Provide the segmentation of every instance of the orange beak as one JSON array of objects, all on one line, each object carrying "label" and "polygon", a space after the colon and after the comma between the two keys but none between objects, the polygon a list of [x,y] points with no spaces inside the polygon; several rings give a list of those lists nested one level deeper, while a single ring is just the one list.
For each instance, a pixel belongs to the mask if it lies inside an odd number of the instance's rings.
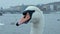
[{"label": "orange beak", "polygon": [[22,17],[18,23],[20,25],[24,23],[30,19],[30,16],[28,12],[27,14]]}]

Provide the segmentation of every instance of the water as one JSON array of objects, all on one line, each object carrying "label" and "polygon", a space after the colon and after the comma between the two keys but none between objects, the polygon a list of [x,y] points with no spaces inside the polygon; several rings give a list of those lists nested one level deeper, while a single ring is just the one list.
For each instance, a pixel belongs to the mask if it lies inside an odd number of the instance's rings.
[{"label": "water", "polygon": [[[0,16],[0,23],[5,25],[0,25],[0,34],[29,34],[31,29],[30,30],[30,26],[31,28],[30,23],[21,25],[18,27],[15,25],[18,20],[19,22],[19,19],[23,16],[20,14],[5,14],[2,16]],[[44,14],[45,18],[45,24],[44,33],[42,34],[60,34],[60,21],[56,21],[59,19],[60,19],[60,14]]]}]

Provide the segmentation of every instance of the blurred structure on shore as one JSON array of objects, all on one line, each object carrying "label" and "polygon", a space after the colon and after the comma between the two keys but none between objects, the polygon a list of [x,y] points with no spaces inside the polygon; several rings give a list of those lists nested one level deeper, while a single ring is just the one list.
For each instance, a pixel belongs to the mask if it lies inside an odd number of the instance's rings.
[{"label": "blurred structure on shore", "polygon": [[[36,6],[41,9],[44,13],[44,14],[48,14],[54,12],[58,12],[56,11],[60,12],[60,2],[54,2],[54,3],[42,4],[43,5],[37,4],[39,5],[34,5],[32,6]],[[0,10],[0,15],[5,14],[21,14],[24,10],[26,7],[30,6],[32,5],[26,5],[22,4],[23,5],[12,6],[10,8],[4,9],[3,8],[2,6]]]}]

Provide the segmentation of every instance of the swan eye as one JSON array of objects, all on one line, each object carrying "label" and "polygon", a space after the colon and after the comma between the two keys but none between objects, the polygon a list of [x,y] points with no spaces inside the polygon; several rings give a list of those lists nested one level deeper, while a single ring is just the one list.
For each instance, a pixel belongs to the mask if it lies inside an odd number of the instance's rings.
[{"label": "swan eye", "polygon": [[33,14],[31,13],[35,12],[35,10],[27,10],[23,12],[23,15],[26,15],[28,13]]},{"label": "swan eye", "polygon": [[35,10],[27,10],[23,12],[24,18],[25,18],[27,13],[29,13],[31,19],[33,12],[34,14]]}]

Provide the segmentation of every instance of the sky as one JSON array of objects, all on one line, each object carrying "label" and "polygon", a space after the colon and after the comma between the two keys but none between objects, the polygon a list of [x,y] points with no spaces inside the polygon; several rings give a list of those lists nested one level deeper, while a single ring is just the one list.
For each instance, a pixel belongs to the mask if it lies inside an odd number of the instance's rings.
[{"label": "sky", "polygon": [[9,8],[11,6],[15,6],[23,4],[28,5],[33,5],[40,4],[44,4],[49,3],[56,2],[60,1],[60,0],[0,0],[0,7],[7,8]]}]

